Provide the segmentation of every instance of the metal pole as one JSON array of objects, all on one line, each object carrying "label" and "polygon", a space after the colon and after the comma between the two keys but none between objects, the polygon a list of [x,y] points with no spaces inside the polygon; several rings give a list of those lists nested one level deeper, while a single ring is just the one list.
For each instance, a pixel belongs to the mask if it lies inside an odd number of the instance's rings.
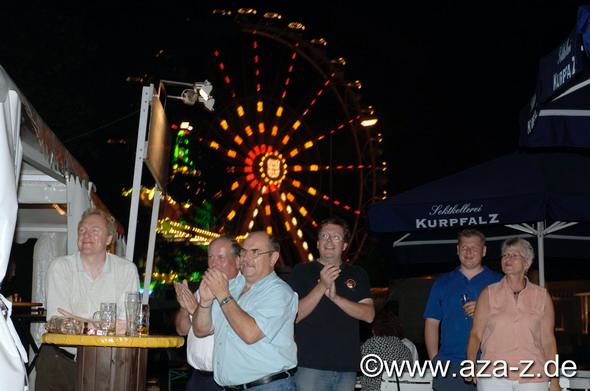
[{"label": "metal pole", "polygon": [[126,257],[129,261],[133,262],[135,240],[136,235],[137,219],[139,203],[139,197],[141,189],[141,181],[144,158],[146,134],[147,132],[149,109],[153,95],[154,86],[152,85],[143,87],[141,103],[140,118],[138,128],[138,134],[135,157],[135,162],[133,184],[127,235],[128,237],[126,251]]},{"label": "metal pole", "polygon": [[160,189],[156,186],[155,194],[153,200],[151,220],[146,263],[144,281],[144,289],[142,301],[143,304],[148,304],[151,278],[153,267],[154,251],[155,247],[156,231],[157,221],[158,221],[161,193]]},{"label": "metal pole", "polygon": [[545,287],[545,281],[544,248],[544,222],[540,221],[537,224],[537,231],[538,249],[539,271],[539,284],[541,287]]}]

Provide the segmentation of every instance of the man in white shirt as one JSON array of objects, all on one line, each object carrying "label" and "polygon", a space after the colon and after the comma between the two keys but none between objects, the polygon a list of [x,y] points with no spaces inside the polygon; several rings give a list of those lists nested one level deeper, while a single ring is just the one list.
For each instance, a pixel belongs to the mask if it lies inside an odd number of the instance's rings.
[{"label": "man in white shirt", "polygon": [[[69,314],[84,318],[92,318],[92,314],[100,309],[100,302],[113,302],[117,304],[118,331],[124,331],[126,292],[138,292],[139,280],[136,266],[132,262],[106,252],[116,235],[113,218],[101,210],[92,208],[85,211],[78,226],[78,253],[57,258],[50,263],[47,273],[46,305],[48,319],[55,315]],[[62,349],[54,345],[43,345],[39,355],[36,367],[37,371],[36,386],[38,390],[73,390],[76,376],[75,348]]]},{"label": "man in white shirt", "polygon": [[[198,291],[193,294],[188,287],[186,280],[181,283],[175,283],[177,299],[181,307],[176,316],[175,322],[177,333],[187,337],[187,361],[194,370],[186,386],[186,391],[217,391],[223,389],[215,383],[213,377],[213,367],[212,360],[214,335],[201,338],[196,337],[192,329],[192,314],[196,311],[198,304]],[[233,238],[222,236],[210,242],[208,249],[208,267],[221,270],[231,281],[238,273],[238,266],[240,247]]]}]

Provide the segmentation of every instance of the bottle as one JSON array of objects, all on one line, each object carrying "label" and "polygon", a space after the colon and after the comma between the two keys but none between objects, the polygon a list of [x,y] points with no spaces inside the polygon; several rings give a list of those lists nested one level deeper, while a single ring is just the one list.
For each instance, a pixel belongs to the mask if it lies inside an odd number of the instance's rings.
[{"label": "bottle", "polygon": [[149,335],[149,314],[150,316],[149,304],[142,304],[138,315],[137,328],[137,333],[139,337],[145,336]]}]

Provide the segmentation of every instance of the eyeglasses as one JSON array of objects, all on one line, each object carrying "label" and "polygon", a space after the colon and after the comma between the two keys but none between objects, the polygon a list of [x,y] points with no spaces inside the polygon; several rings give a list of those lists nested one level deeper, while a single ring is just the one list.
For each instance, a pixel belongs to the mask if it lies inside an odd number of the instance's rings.
[{"label": "eyeglasses", "polygon": [[524,259],[523,255],[519,253],[506,253],[502,254],[502,259],[520,258],[522,258]]},{"label": "eyeglasses", "polygon": [[262,255],[271,253],[275,251],[275,250],[262,251],[262,253],[260,249],[249,249],[241,248],[239,253],[240,257],[246,257],[250,254],[251,258],[256,258]]},{"label": "eyeglasses", "polygon": [[319,235],[319,239],[325,241],[331,240],[333,242],[338,242],[343,241],[343,237],[340,235],[339,234],[331,235],[328,233],[322,233]]}]

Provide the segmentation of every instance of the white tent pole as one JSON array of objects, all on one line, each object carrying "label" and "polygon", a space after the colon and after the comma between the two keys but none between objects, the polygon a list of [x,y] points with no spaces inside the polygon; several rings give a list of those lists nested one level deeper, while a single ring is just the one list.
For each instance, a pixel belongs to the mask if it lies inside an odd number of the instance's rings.
[{"label": "white tent pole", "polygon": [[407,233],[402,236],[402,237],[397,240],[393,242],[393,246],[391,247],[396,247],[398,245],[411,235],[411,233]]},{"label": "white tent pole", "polygon": [[569,223],[563,222],[558,222],[553,224],[545,229],[545,233],[547,234],[559,231],[574,225],[578,224],[578,222],[567,222]]},{"label": "white tent pole", "polygon": [[150,86],[143,87],[142,94],[140,114],[140,118],[138,128],[138,135],[136,148],[133,186],[128,227],[127,233],[128,237],[126,252],[126,257],[129,261],[133,262],[135,240],[136,235],[137,219],[139,203],[139,199],[141,188],[141,181],[144,158],[146,134],[147,130],[149,109],[153,93],[154,86],[151,83]]},{"label": "white tent pole", "polygon": [[506,227],[523,232],[533,235],[537,235],[537,231],[534,228],[527,224],[507,224]]},{"label": "white tent pole", "polygon": [[157,221],[158,221],[161,193],[160,189],[156,186],[153,202],[148,244],[146,264],[144,280],[144,289],[142,301],[143,304],[148,304],[151,279],[152,272],[155,246],[156,232]]},{"label": "white tent pole", "polygon": [[540,220],[537,224],[537,229],[538,251],[539,273],[539,283],[541,287],[545,287],[545,282],[544,247],[544,222]]}]

